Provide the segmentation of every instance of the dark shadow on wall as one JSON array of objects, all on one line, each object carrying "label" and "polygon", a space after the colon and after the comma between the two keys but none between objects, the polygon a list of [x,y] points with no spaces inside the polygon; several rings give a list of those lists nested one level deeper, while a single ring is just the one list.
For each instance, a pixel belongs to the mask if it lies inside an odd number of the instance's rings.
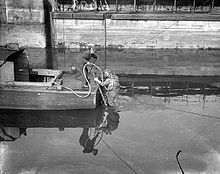
[{"label": "dark shadow on wall", "polygon": [[45,27],[46,49],[46,62],[47,68],[51,69],[53,68],[52,65],[52,59],[53,55],[52,57],[53,51],[52,46],[51,27],[51,23],[50,12],[52,11],[52,7],[49,1],[47,0],[43,0],[44,16]]}]

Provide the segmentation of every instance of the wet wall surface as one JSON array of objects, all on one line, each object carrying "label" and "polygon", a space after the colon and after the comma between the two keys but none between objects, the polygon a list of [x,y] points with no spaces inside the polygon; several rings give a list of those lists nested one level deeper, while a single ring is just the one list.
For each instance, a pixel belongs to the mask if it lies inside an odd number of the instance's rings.
[{"label": "wet wall surface", "polygon": [[[0,110],[0,167],[1,173],[17,174],[30,173],[125,173],[171,174],[174,173],[181,173],[176,156],[179,151],[178,160],[185,173],[206,174],[220,174],[220,115],[219,80],[218,76],[210,78],[198,77],[184,77],[164,76],[166,77],[138,74],[129,75],[123,74],[124,84],[121,89],[118,99],[118,106],[114,108],[108,108],[100,107],[94,110],[52,111],[26,111],[4,110]],[[218,51],[207,52],[202,50],[202,54],[191,54],[194,59],[190,59],[187,54],[182,54],[183,60],[177,56],[173,57],[167,57],[167,62],[163,59],[165,55],[161,53],[156,54],[154,58],[148,58],[146,62],[154,62],[155,68],[160,67],[158,64],[164,67],[209,67],[210,73],[213,66],[216,71],[219,65],[219,55]],[[58,52],[59,57],[52,61],[46,59],[43,55],[39,56],[39,60],[30,58],[31,67],[45,68],[46,66],[59,67],[65,70],[65,64],[67,68],[72,66],[73,57],[69,55],[64,63],[62,53]],[[106,62],[117,73],[117,65],[144,69],[142,65],[136,59],[132,61],[134,65],[129,61],[125,61],[125,57],[120,60],[112,58]],[[85,146],[89,146],[88,141],[93,139],[98,134],[93,148],[99,150],[95,156],[93,153],[85,153]],[[29,54],[35,56],[38,51],[34,51]],[[103,67],[103,63],[100,59],[98,63]],[[139,79],[135,76],[144,76]],[[176,51],[175,53],[168,55],[176,55]],[[145,62],[141,58],[140,62]]]},{"label": "wet wall surface", "polygon": [[[117,47],[111,47],[106,50],[106,57],[105,54],[105,50],[97,47],[98,50],[97,55],[100,59],[95,63],[103,68],[107,67],[117,74],[149,74],[172,75],[194,75],[199,76],[220,75],[220,58],[219,60],[220,50],[204,50],[182,49],[184,50],[176,49],[158,49],[154,50],[148,49],[125,49],[119,46]],[[29,54],[29,58],[31,67],[36,68],[46,68],[46,67],[55,69],[70,70],[72,66],[76,66],[76,62],[77,60],[87,48],[82,45],[82,47],[78,49],[64,49],[62,48],[53,50],[37,49],[26,49]]]}]

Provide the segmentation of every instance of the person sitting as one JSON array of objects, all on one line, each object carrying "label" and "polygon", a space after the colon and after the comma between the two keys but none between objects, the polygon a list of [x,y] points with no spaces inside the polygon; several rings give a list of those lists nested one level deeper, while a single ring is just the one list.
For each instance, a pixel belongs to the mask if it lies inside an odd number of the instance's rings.
[{"label": "person sitting", "polygon": [[110,70],[106,69],[105,69],[103,73],[104,80],[102,83],[98,78],[94,78],[94,82],[95,81],[105,88],[106,89],[106,93],[107,101],[108,105],[112,106],[116,106],[117,105],[116,102],[116,98],[119,92],[120,88],[120,86],[119,81],[117,76],[112,74]]}]

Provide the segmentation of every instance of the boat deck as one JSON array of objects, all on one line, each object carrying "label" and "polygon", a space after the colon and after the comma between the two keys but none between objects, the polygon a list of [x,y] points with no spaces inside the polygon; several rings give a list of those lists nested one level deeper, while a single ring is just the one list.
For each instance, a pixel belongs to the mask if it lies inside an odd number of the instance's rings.
[{"label": "boat deck", "polygon": [[[18,85],[12,81],[5,84],[0,84],[0,108],[15,109],[39,110],[59,110],[82,109],[95,109],[100,102],[100,98],[98,94],[97,96],[97,92],[98,86],[93,82],[91,82],[91,94],[88,88],[82,88],[81,81],[77,79],[75,75],[69,74],[64,74],[62,77],[62,85],[43,86],[44,82],[29,82],[28,81],[27,85],[22,85],[18,83]],[[38,84],[42,83],[42,87]],[[34,83],[38,83],[35,86]]]}]

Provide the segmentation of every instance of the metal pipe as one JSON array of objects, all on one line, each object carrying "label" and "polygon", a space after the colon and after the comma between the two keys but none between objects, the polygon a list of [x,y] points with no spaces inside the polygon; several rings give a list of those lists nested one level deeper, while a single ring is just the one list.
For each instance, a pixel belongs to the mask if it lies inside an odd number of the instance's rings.
[{"label": "metal pipe", "polygon": [[135,9],[133,9],[135,13],[137,11],[136,7],[137,9],[137,0],[134,0],[134,4],[133,8]]},{"label": "metal pipe", "polygon": [[105,65],[105,70],[106,68],[106,59],[107,55],[106,57],[107,52],[106,54],[107,40],[107,29],[106,20],[106,16],[104,16],[104,51]]},{"label": "metal pipe", "polygon": [[118,11],[118,0],[116,0],[116,11]]},{"label": "metal pipe", "polygon": [[212,10],[214,8],[215,0],[212,0]]},{"label": "metal pipe", "polygon": [[193,13],[195,13],[195,8],[196,0],[193,0]]},{"label": "metal pipe", "polygon": [[174,0],[174,14],[177,10],[177,0]]},{"label": "metal pipe", "polygon": [[155,7],[157,2],[157,0],[154,0],[153,5],[153,11],[155,11]]}]

